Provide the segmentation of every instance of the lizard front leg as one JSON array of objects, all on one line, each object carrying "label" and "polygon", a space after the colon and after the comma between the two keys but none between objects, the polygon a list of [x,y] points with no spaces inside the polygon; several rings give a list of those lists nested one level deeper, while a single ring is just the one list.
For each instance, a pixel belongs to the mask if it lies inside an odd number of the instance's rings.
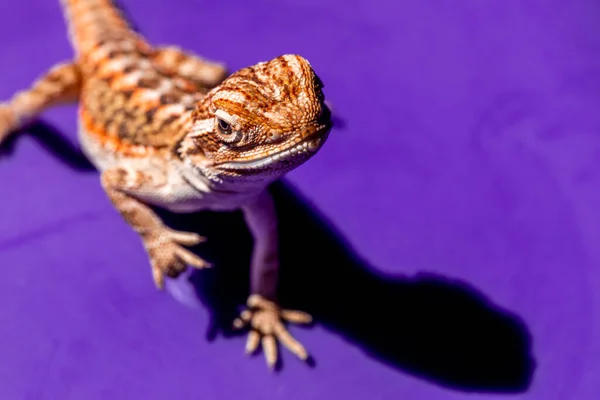
[{"label": "lizard front leg", "polygon": [[242,208],[245,218],[254,240],[254,245],[251,263],[251,293],[247,301],[247,307],[234,322],[234,327],[240,329],[250,324],[250,330],[246,345],[246,352],[253,353],[261,342],[267,363],[272,368],[277,362],[277,352],[276,339],[301,359],[306,360],[308,355],[305,349],[298,341],[294,339],[284,326],[283,321],[306,324],[312,321],[311,316],[304,312],[292,310],[282,310],[277,303],[277,288],[279,264],[277,218],[273,199],[269,191],[265,191],[252,202]]},{"label": "lizard front leg", "polygon": [[81,78],[79,67],[74,62],[65,62],[56,65],[32,84],[30,88],[22,90],[15,94],[9,102],[0,103],[0,143],[12,133],[23,127],[27,123],[45,110],[58,105],[77,101],[81,88]]},{"label": "lizard front leg", "polygon": [[189,266],[200,268],[209,267],[208,263],[182,246],[192,246],[201,242],[205,239],[196,233],[176,231],[166,226],[156,214],[148,205],[134,197],[133,193],[151,190],[156,184],[150,174],[137,170],[120,167],[116,167],[103,171],[101,178],[102,185],[110,200],[123,218],[140,236],[149,257],[154,281],[157,289],[163,289],[165,277],[177,277]]}]

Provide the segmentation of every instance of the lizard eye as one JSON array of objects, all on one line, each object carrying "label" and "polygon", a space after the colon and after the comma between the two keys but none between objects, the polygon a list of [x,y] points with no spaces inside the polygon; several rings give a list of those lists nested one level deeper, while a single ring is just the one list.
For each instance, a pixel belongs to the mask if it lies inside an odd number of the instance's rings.
[{"label": "lizard eye", "polygon": [[218,127],[221,133],[221,134],[226,135],[226,136],[231,134],[232,133],[232,129],[231,125],[222,119],[218,119]]},{"label": "lizard eye", "polygon": [[239,142],[243,137],[242,132],[237,129],[235,126],[236,117],[232,116],[221,110],[215,110],[215,124],[214,131],[219,135],[221,140],[227,144],[231,144]]}]

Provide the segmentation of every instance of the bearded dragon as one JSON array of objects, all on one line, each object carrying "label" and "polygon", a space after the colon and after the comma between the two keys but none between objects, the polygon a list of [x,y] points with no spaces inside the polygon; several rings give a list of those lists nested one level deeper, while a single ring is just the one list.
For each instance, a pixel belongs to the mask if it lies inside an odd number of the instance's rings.
[{"label": "bearded dragon", "polygon": [[152,209],[158,207],[177,213],[189,213],[204,210],[220,211],[241,210],[254,241],[251,263],[250,295],[245,308],[233,323],[236,328],[250,327],[245,350],[253,353],[261,344],[268,366],[274,366],[278,357],[276,346],[277,340],[303,360],[308,358],[307,350],[287,331],[284,322],[309,323],[312,317],[303,311],[282,309],[277,301],[277,280],[279,265],[277,223],[274,203],[267,186],[309,159],[324,145],[332,127],[331,112],[325,102],[322,82],[306,59],[298,55],[288,54],[229,73],[224,64],[204,58],[175,46],[154,46],[133,28],[112,0],[60,0],[74,54],[74,59],[57,64],[27,88],[16,93],[10,100],[0,104],[0,142],[51,107],[72,103],[78,103],[78,139],[84,153],[100,173],[100,182],[109,200],[125,222],[138,234],[149,259],[154,283],[159,290],[163,289],[166,277],[177,277],[189,267],[206,268],[210,264],[186,248],[207,240],[196,233],[176,231],[165,224]]}]

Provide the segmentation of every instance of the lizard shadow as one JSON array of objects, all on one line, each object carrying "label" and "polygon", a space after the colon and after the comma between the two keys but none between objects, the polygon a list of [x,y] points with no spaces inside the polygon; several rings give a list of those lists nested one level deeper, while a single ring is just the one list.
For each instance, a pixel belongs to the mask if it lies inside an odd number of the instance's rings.
[{"label": "lizard shadow", "polygon": [[96,170],[93,165],[78,148],[77,146],[66,138],[52,125],[42,120],[37,120],[28,126],[9,136],[0,146],[0,155],[10,155],[14,153],[18,141],[25,136],[29,136],[51,154],[68,167],[77,171],[84,172],[95,172]]},{"label": "lizard shadow", "polygon": [[[279,218],[281,263],[280,286],[280,300],[284,307],[307,311],[315,317],[316,322],[362,348],[369,356],[395,368],[448,388],[465,391],[517,393],[526,391],[531,383],[535,368],[528,329],[518,317],[494,305],[481,293],[464,283],[433,275],[419,275],[415,277],[385,276],[360,258],[326,218],[284,180],[273,185],[271,189],[276,201]],[[252,240],[240,213],[202,213],[179,215],[158,210],[166,222],[175,228],[197,231],[210,239],[193,250],[218,266],[207,270],[193,271],[174,283],[192,289],[178,298],[193,305],[204,305],[211,313],[211,323],[206,336],[212,340],[221,332],[226,338],[240,333],[231,331],[231,322],[248,296],[250,259]],[[81,172],[95,172],[94,168],[77,147],[46,122],[40,121],[23,130],[67,166]],[[2,151],[11,153],[20,134],[12,136],[0,146]]]},{"label": "lizard shadow", "polygon": [[[330,223],[288,183],[281,181],[274,184],[271,189],[276,201],[279,216],[281,265],[280,284],[280,301],[285,308],[299,309],[311,313],[317,323],[358,345],[370,356],[388,365],[448,388],[465,391],[516,393],[526,391],[531,382],[535,365],[531,351],[531,340],[527,327],[518,317],[496,306],[467,284],[450,280],[440,276],[423,274],[415,277],[384,276],[357,255]],[[193,250],[215,264],[215,268],[191,272],[182,283],[192,285],[194,299],[183,299],[187,302],[197,301],[209,309],[212,321],[207,336],[212,340],[220,332],[226,337],[238,334],[231,329],[231,323],[248,295],[250,258],[252,241],[240,212],[227,213],[201,213],[183,216],[162,214],[176,228],[199,231],[210,239]]]}]

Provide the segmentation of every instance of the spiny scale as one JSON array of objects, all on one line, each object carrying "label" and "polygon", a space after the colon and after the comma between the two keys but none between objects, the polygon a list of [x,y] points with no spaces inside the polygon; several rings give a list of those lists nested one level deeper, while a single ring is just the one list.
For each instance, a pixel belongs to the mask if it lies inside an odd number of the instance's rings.
[{"label": "spiny scale", "polygon": [[169,68],[169,64],[175,67],[184,60],[164,60],[164,52],[156,52],[146,41],[131,30],[111,1],[107,0],[61,0],[67,5],[66,12],[69,17],[73,44],[78,52],[78,63],[83,76],[83,87],[80,100],[80,117],[87,132],[95,136],[98,141],[113,149],[128,153],[143,155],[148,152],[167,148],[181,131],[181,116],[193,109],[198,96],[207,92],[209,88],[197,81],[178,75],[175,68]]},{"label": "spiny scale", "polygon": [[166,72],[152,60],[151,54],[145,54],[137,48],[119,47],[113,42],[106,45],[100,45],[96,50],[91,52],[89,58],[94,58],[97,68],[93,75],[86,80],[81,99],[81,118],[89,123],[87,127],[90,133],[112,140],[117,139],[131,145],[143,145],[159,148],[167,147],[173,142],[180,129],[174,129],[181,123],[180,118],[183,113],[193,110],[198,95],[206,92],[206,88],[201,87],[192,81]]}]

